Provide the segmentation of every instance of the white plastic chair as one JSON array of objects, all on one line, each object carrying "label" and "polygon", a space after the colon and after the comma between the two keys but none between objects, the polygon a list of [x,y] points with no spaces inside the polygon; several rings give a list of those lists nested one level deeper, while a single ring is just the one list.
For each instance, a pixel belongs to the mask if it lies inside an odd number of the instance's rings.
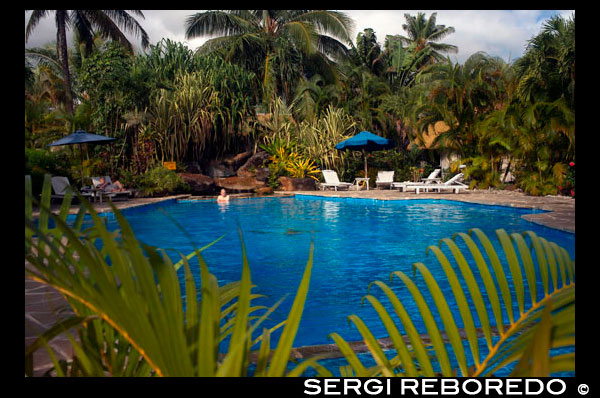
[{"label": "white plastic chair", "polygon": [[339,188],[344,188],[348,189],[353,184],[346,182],[340,182],[337,173],[333,170],[321,170],[325,180],[325,182],[320,184],[322,191],[327,187],[334,187],[335,191]]},{"label": "white plastic chair", "polygon": [[394,173],[394,171],[378,171],[376,182],[376,187],[383,186],[389,186],[390,190],[392,188]]}]

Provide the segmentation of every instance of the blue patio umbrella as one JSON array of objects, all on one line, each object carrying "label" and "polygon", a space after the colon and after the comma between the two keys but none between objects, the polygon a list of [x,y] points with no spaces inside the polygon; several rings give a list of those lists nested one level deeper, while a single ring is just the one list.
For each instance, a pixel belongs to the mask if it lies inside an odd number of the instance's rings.
[{"label": "blue patio umbrella", "polygon": [[101,144],[111,142],[116,140],[116,138],[107,137],[105,136],[88,133],[82,130],[78,130],[68,136],[58,140],[48,145],[49,146],[57,146],[78,144],[80,145],[81,163],[81,173],[82,185],[83,183],[83,153],[81,149],[82,144],[86,144],[90,143],[95,144]]},{"label": "blue patio umbrella", "polygon": [[376,151],[394,148],[394,144],[393,140],[389,140],[367,131],[362,131],[356,135],[337,144],[335,148],[339,150],[351,150],[362,151],[364,156],[365,176],[367,178],[367,159],[366,152]]}]

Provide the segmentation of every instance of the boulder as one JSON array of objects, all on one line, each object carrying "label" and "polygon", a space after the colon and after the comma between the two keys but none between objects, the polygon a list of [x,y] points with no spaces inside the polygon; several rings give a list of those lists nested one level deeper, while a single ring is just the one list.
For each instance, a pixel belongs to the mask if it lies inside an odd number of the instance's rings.
[{"label": "boulder", "polygon": [[236,169],[241,165],[252,155],[252,151],[247,151],[238,154],[234,156],[227,158],[223,160],[223,164],[234,169]]},{"label": "boulder", "polygon": [[258,188],[254,190],[256,194],[261,196],[264,195],[270,195],[274,193],[274,189],[272,187],[266,186],[267,187]]},{"label": "boulder", "polygon": [[254,176],[257,180],[261,181],[266,182],[269,174],[270,172],[268,167],[264,167],[266,168],[259,168],[255,170],[255,172]]},{"label": "boulder", "polygon": [[185,168],[186,173],[189,174],[202,174],[202,169],[199,164],[199,163],[194,161],[192,162],[184,162],[183,164]]},{"label": "boulder", "polygon": [[291,177],[281,176],[278,180],[281,186],[281,189],[285,191],[312,191],[316,190],[315,180],[311,178],[295,178]]},{"label": "boulder", "polygon": [[212,160],[208,166],[208,175],[212,178],[222,178],[226,177],[235,176],[236,174],[234,170],[224,164],[219,160]]},{"label": "boulder", "polygon": [[[269,159],[269,154],[264,151],[259,151],[253,155],[238,169],[236,173],[238,177],[254,177],[259,169],[264,169],[262,166],[265,160]],[[264,175],[264,179],[266,180],[266,175],[268,175],[268,167],[265,172],[261,171],[261,175]]]},{"label": "boulder", "polygon": [[214,181],[211,177],[204,175],[200,174],[182,173],[177,173],[191,188],[192,194],[201,194],[214,193],[215,189]]},{"label": "boulder", "polygon": [[214,178],[215,185],[219,188],[224,188],[230,191],[254,191],[255,189],[264,187],[265,183],[256,179],[253,177],[241,177],[233,176],[235,177],[219,178]]}]

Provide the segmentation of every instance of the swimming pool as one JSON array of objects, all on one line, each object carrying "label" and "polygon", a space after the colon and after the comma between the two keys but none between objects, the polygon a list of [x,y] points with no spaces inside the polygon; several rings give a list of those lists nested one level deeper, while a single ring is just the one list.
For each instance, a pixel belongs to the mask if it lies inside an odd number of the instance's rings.
[{"label": "swimming pool", "polygon": [[[412,277],[412,263],[421,261],[434,272],[441,270],[433,255],[426,256],[426,247],[442,239],[475,227],[482,229],[496,246],[494,230],[501,227],[509,233],[530,230],[566,248],[574,260],[575,234],[544,227],[520,218],[534,210],[463,203],[447,200],[420,199],[395,201],[380,201],[368,199],[328,198],[296,196],[281,198],[257,198],[231,201],[227,204],[219,204],[214,201],[174,201],[123,210],[138,239],[146,243],[167,249],[174,261],[180,260],[177,251],[187,254],[193,250],[190,242],[163,212],[167,213],[183,226],[199,248],[224,235],[223,239],[202,253],[210,269],[217,277],[220,285],[240,279],[242,266],[241,246],[237,228],[241,227],[251,271],[252,282],[257,286],[253,291],[268,297],[255,300],[255,305],[271,306],[285,295],[289,296],[263,326],[270,327],[286,319],[308,258],[311,239],[315,242],[313,270],[306,304],[294,346],[300,346],[332,343],[327,334],[337,332],[348,341],[361,340],[361,335],[347,321],[347,315],[358,314],[378,337],[385,337],[386,333],[375,312],[369,305],[361,306],[361,299],[367,292],[367,285],[376,279],[389,283],[389,273],[400,270]],[[396,277],[391,286],[401,298],[407,296]],[[113,216],[106,213],[109,229],[118,228]],[[422,332],[426,331],[418,318],[414,325]],[[406,307],[409,312],[417,310],[407,302]],[[419,287],[425,286],[417,276],[416,282]],[[276,344],[277,336],[273,336],[272,345]],[[183,282],[183,268],[179,276]]]}]

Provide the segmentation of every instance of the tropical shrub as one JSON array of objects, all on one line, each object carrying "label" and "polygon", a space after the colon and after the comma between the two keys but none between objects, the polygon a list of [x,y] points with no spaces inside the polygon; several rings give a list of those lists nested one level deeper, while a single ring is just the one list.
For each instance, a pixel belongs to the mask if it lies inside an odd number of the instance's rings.
[{"label": "tropical shrub", "polygon": [[275,188],[279,185],[278,178],[281,176],[289,176],[288,165],[299,157],[298,153],[294,151],[293,144],[284,141],[280,139],[278,139],[269,145],[263,145],[260,147],[272,155],[269,158],[270,163],[268,163],[269,174],[267,177],[267,182],[270,187]]},{"label": "tropical shrub", "polygon": [[[32,180],[33,194],[38,195],[41,193],[43,180],[45,174],[50,174],[56,176],[65,176],[73,183],[77,182],[73,178],[71,161],[67,152],[63,151],[51,152],[47,150],[41,150],[25,148],[25,175],[30,175]],[[79,176],[81,169],[77,169],[75,175]]]},{"label": "tropical shrub", "polygon": [[[55,215],[49,211],[50,189],[50,176],[46,174],[40,203],[31,196],[31,178],[25,177],[25,276],[30,279],[49,285],[61,292],[75,314],[50,328],[25,350],[25,374],[31,377],[33,353],[44,346],[49,351],[56,376],[249,376],[249,358],[252,347],[259,346],[254,376],[298,376],[309,366],[319,366],[312,360],[307,360],[290,371],[286,369],[306,298],[312,266],[312,244],[308,262],[287,320],[270,329],[263,328],[259,336],[253,336],[261,324],[277,307],[279,303],[259,314],[260,307],[252,306],[252,301],[259,296],[250,292],[253,287],[245,249],[242,242],[243,265],[240,281],[220,286],[202,258],[201,252],[210,244],[187,255],[180,254],[181,259],[174,264],[164,250],[139,242],[122,214],[110,204],[120,229],[115,232],[108,231],[102,219],[86,199],[79,197],[81,203],[73,226],[66,223],[67,210]],[[70,361],[59,362],[46,342],[63,333],[69,338],[76,354]],[[190,261],[195,257],[199,260],[200,280],[192,274]],[[271,350],[271,333],[283,327],[277,346]],[[40,217],[36,224],[32,218],[32,204],[40,205]],[[185,276],[183,286],[186,295],[184,300],[177,273],[182,267]],[[86,211],[94,224],[88,229],[81,228]],[[228,337],[229,343],[226,352],[220,355],[218,345]],[[61,209],[69,209],[72,197],[71,191],[65,197]],[[76,327],[79,342],[67,330]],[[49,227],[49,219],[54,221],[55,227]]]},{"label": "tropical shrub", "polygon": [[178,193],[185,193],[189,192],[190,188],[177,173],[162,166],[157,166],[149,170],[138,179],[136,188],[141,192],[143,196],[163,196]]},{"label": "tropical shrub", "polygon": [[265,145],[269,147],[280,145],[295,145],[294,133],[295,129],[295,122],[292,115],[291,106],[287,106],[279,96],[268,104],[268,112],[257,120],[258,135],[257,140],[258,145]]},{"label": "tropical shrub", "polygon": [[570,162],[569,164],[569,168],[567,174],[565,178],[564,187],[559,186],[559,189],[564,195],[565,193],[573,197],[575,197],[575,162]]}]

